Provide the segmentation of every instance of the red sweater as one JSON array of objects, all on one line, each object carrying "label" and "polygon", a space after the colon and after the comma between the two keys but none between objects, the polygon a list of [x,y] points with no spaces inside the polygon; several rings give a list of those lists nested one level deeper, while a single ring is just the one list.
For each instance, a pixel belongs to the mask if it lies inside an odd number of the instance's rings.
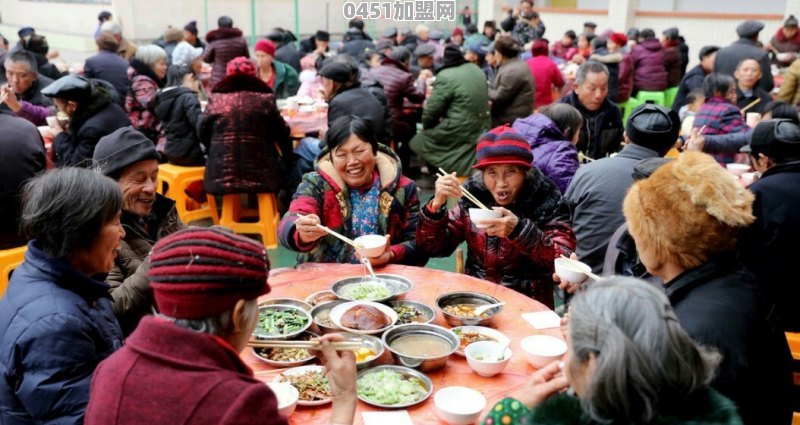
[{"label": "red sweater", "polygon": [[176,424],[195,425],[239,424],[288,425],[287,419],[278,414],[276,398],[266,385],[253,377],[252,372],[227,343],[215,337],[180,328],[169,322],[151,317],[145,317],[127,341],[125,346],[100,364],[94,373],[85,420],[85,425],[172,425]]}]

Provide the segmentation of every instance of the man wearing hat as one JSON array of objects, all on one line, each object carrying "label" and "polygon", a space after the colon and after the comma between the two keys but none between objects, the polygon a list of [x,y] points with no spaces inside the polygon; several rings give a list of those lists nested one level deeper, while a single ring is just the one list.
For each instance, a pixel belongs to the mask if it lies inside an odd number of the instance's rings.
[{"label": "man wearing hat", "polygon": [[682,61],[680,49],[679,31],[675,26],[662,31],[662,44],[664,48],[664,62],[667,75],[667,87],[670,88],[679,86],[682,77],[681,73]]},{"label": "man wearing hat", "polygon": [[342,117],[353,115],[369,121],[374,126],[379,143],[389,144],[389,134],[390,128],[385,128],[386,121],[384,108],[380,101],[365,88],[361,87],[359,80],[359,71],[356,65],[349,62],[333,61],[322,67],[319,73],[322,83],[325,98],[329,105],[327,115],[329,124]]},{"label": "man wearing hat", "polygon": [[[168,236],[156,243],[150,255],[151,266],[149,272],[153,294],[159,313],[157,317],[146,317],[127,340],[125,346],[99,364],[94,373],[85,420],[86,425],[183,424],[189,425],[221,424],[286,425],[289,419],[279,414],[277,397],[264,383],[253,376],[253,372],[238,355],[245,349],[259,320],[258,297],[268,293],[269,262],[266,250],[260,243],[220,228],[188,228]],[[353,424],[357,400],[355,392],[356,365],[353,351],[337,352],[329,342],[345,340],[340,334],[321,337],[321,360],[327,369],[333,403],[328,424]]]},{"label": "man wearing hat", "polygon": [[625,221],[622,211],[622,204],[627,191],[634,181],[632,175],[636,163],[647,158],[663,157],[676,143],[680,129],[680,121],[676,112],[654,104],[644,104],[636,108],[629,117],[624,135],[626,145],[616,156],[597,160],[579,168],[566,192],[565,196],[573,207],[572,218],[573,227],[578,241],[577,250],[578,259],[591,266],[595,273],[601,272],[608,243],[615,230]]},{"label": "man wearing hat", "polygon": [[118,98],[122,105],[131,85],[127,72],[128,68],[130,64],[117,54],[119,43],[110,32],[100,32],[95,40],[98,48],[98,53],[88,58],[84,65],[84,76],[90,78],[101,79],[110,83],[117,90]]},{"label": "man wearing hat", "polygon": [[385,29],[381,37],[381,41],[389,41],[393,47],[397,45],[397,39],[398,31],[396,27],[390,27],[386,29]]},{"label": "man wearing hat", "polygon": [[769,301],[775,303],[776,311],[781,320],[780,324],[782,329],[789,332],[800,332],[800,311],[795,307],[800,295],[800,286],[786,279],[793,276],[796,262],[797,242],[800,238],[800,188],[797,184],[800,178],[800,127],[787,119],[761,121],[753,131],[750,144],[740,150],[748,153],[755,170],[761,173],[761,178],[748,187],[756,196],[752,209],[757,221],[741,232],[738,239],[738,251],[746,267],[755,274]]},{"label": "man wearing hat", "polygon": [[196,48],[204,49],[206,45],[197,35],[198,35],[197,21],[193,20],[187,24],[183,27],[183,40],[187,42]]},{"label": "man wearing hat", "polygon": [[298,50],[294,42],[298,40],[291,31],[285,30],[279,27],[275,27],[265,38],[269,40],[275,45],[276,48],[274,57],[277,60],[287,64],[293,68],[299,74],[302,70],[300,61],[303,56]]},{"label": "man wearing hat", "polygon": [[275,95],[275,99],[284,99],[295,95],[299,88],[300,84],[297,71],[287,64],[275,59],[276,49],[274,44],[270,40],[262,39],[256,43],[254,57],[258,68],[257,76],[271,88]]},{"label": "man wearing hat", "polygon": [[103,174],[118,182],[123,196],[123,205],[120,220],[125,232],[112,268],[105,281],[110,285],[115,314],[125,335],[131,334],[141,318],[152,312],[152,295],[147,274],[149,264],[145,261],[155,242],[184,227],[178,216],[174,201],[165,197],[157,192],[158,160],[160,156],[151,140],[138,131],[127,125],[100,139],[93,154],[94,166]]},{"label": "man wearing hat", "polygon": [[435,46],[426,43],[417,46],[414,51],[414,55],[416,66],[412,66],[412,72],[415,78],[419,75],[419,71],[424,70],[435,71],[435,62],[434,57],[436,53],[436,49]]},{"label": "man wearing hat", "polygon": [[586,34],[595,34],[597,25],[595,22],[591,21],[587,21],[583,23],[583,33]]},{"label": "man wearing hat", "polygon": [[339,49],[339,53],[347,54],[357,59],[360,58],[367,49],[374,49],[375,46],[372,40],[363,30],[363,21],[359,20],[351,21],[351,26],[348,30],[345,36],[345,41]]},{"label": "man wearing hat", "polygon": [[233,22],[231,18],[227,16],[221,16],[218,20],[218,29],[210,31],[206,36],[206,40],[208,45],[204,52],[203,61],[212,64],[212,68],[210,80],[210,85],[212,88],[225,77],[227,63],[237,57],[242,57],[249,58],[250,56],[246,41],[242,35],[242,31],[233,27]]},{"label": "man wearing hat", "polygon": [[679,111],[686,103],[686,98],[689,93],[694,90],[703,88],[703,81],[708,74],[714,71],[714,64],[719,46],[705,46],[700,49],[699,56],[700,63],[685,74],[680,83],[679,88],[672,106],[672,110]]},{"label": "man wearing hat", "polygon": [[763,49],[757,44],[760,31],[764,28],[764,24],[758,21],[748,20],[738,25],[736,29],[737,33],[740,38],[729,46],[721,49],[717,53],[714,65],[714,72],[723,73],[733,76],[735,70],[742,59],[747,58],[753,58],[757,59],[761,67],[762,73],[762,77],[758,84],[763,90],[769,92],[773,89],[774,85],[768,52]]},{"label": "man wearing hat", "polygon": [[126,113],[120,106],[112,101],[113,97],[107,86],[90,79],[74,75],[69,75],[61,78],[41,91],[44,95],[53,98],[59,111],[68,117],[67,121],[56,120],[54,127],[54,139],[53,144],[56,166],[78,166],[89,167],[96,145],[100,138],[122,127],[129,126],[130,122]]}]

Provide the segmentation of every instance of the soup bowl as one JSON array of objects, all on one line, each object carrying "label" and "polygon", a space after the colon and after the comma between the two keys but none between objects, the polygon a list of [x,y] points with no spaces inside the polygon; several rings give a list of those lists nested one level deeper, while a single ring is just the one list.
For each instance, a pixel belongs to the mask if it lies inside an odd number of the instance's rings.
[{"label": "soup bowl", "polygon": [[371,258],[380,256],[385,250],[387,240],[384,236],[378,235],[363,235],[354,240],[355,243],[363,247],[360,251],[362,255]]},{"label": "soup bowl", "polygon": [[459,348],[459,338],[447,329],[436,325],[428,324],[413,324],[399,325],[385,332],[382,338],[383,345],[391,352],[394,360],[398,364],[425,372],[438,369],[445,365],[449,356]]},{"label": "soup bowl", "polygon": [[532,335],[523,339],[520,344],[526,358],[529,363],[535,368],[540,369],[545,367],[552,362],[561,359],[567,351],[567,345],[563,340],[549,335]]},{"label": "soup bowl", "polygon": [[467,325],[470,326],[489,326],[492,322],[495,316],[500,313],[503,308],[503,305],[492,308],[485,313],[485,316],[479,317],[472,317],[452,314],[444,310],[445,308],[452,305],[466,304],[470,304],[478,306],[482,305],[497,304],[501,301],[489,295],[477,292],[450,292],[442,295],[436,299],[436,305],[441,309],[448,324],[455,327]]},{"label": "soup bowl", "polygon": [[341,330],[330,318],[330,312],[335,307],[346,302],[345,300],[336,300],[315,306],[310,312],[314,324],[322,334],[341,332]]}]

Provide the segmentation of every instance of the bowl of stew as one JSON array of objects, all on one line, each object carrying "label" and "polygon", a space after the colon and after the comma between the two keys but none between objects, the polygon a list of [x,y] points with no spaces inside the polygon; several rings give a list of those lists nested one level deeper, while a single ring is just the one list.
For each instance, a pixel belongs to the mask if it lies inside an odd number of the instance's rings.
[{"label": "bowl of stew", "polygon": [[444,294],[437,298],[436,304],[443,314],[448,324],[452,326],[489,326],[493,321],[494,317],[502,311],[503,305],[494,307],[478,316],[474,315],[474,310],[479,306],[484,305],[500,303],[500,300],[489,295],[477,292],[452,292]]},{"label": "bowl of stew", "polygon": [[436,325],[428,324],[413,323],[402,325],[398,325],[390,329],[383,334],[382,341],[385,348],[390,351],[396,364],[415,369],[425,372],[438,369],[446,365],[449,356],[459,348],[459,339],[447,329]]}]

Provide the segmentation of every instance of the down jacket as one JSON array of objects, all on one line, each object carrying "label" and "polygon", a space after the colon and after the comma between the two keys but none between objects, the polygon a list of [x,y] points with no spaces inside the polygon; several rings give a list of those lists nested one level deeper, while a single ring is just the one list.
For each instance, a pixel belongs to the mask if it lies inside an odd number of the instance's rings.
[{"label": "down jacket", "polygon": [[292,151],[292,145],[289,138],[290,130],[278,111],[271,88],[254,76],[240,74],[227,77],[214,87],[206,112],[200,123],[200,140],[206,147],[208,156],[205,173],[205,191],[215,195],[246,193],[278,193],[283,186],[288,168],[286,164]]},{"label": "down jacket", "polygon": [[23,264],[15,270],[7,290],[0,302],[0,411],[0,423],[7,425],[40,424],[81,424],[89,397],[90,382],[95,369],[100,362],[122,346],[122,333],[113,312],[108,285],[81,273],[64,260],[50,258],[31,241]]},{"label": "down jacket", "polygon": [[404,98],[413,103],[422,103],[425,98],[425,82],[415,81],[411,73],[405,65],[389,58],[383,58],[381,66],[370,70],[370,75],[379,81],[383,87],[391,113],[393,134],[399,141],[407,141],[412,137],[415,131],[413,122],[404,115],[403,110]]},{"label": "down jacket", "polygon": [[664,91],[668,86],[668,77],[665,65],[664,49],[659,40],[655,39],[650,39],[640,43],[633,48],[631,55],[634,65],[634,81],[633,85],[634,91]]},{"label": "down jacket", "polygon": [[532,149],[534,158],[533,165],[538,169],[554,183],[562,194],[565,193],[572,179],[579,167],[578,152],[577,148],[565,137],[563,133],[550,118],[540,113],[536,113],[527,117],[515,120],[511,127],[524,136],[527,140]]},{"label": "down jacket", "polygon": [[[297,264],[308,262],[330,262],[347,263],[353,255],[353,249],[333,236],[328,235],[308,245],[302,245],[298,239],[295,222],[299,215],[316,214],[320,219],[322,224],[343,235],[352,238],[352,210],[348,193],[349,189],[336,171],[330,158],[330,152],[326,145],[317,157],[316,171],[305,174],[294,196],[288,211],[281,221],[278,231],[278,235],[281,245],[298,253]],[[396,154],[384,145],[379,145],[375,166],[380,182],[378,225],[380,235],[391,235],[391,249],[394,254],[393,263],[424,266],[428,258],[420,253],[415,240],[419,208],[418,190],[414,182],[403,175],[400,161]]]},{"label": "down jacket", "polygon": [[[437,212],[430,212],[427,204],[422,207],[416,237],[417,243],[424,252],[436,257],[448,256],[465,240],[468,247],[466,274],[503,285],[533,298],[551,308],[554,306],[552,275],[554,271],[553,261],[561,255],[569,256],[575,249],[576,239],[569,223],[569,208],[556,187],[534,167],[528,174],[516,200],[507,208],[519,218],[517,226],[508,238],[489,237],[483,229],[479,229],[470,221],[468,210],[474,206],[462,197],[452,210],[447,211],[445,205]],[[482,183],[482,173],[475,173],[463,186],[487,207],[497,206],[491,193]]]},{"label": "down jacket", "polygon": [[489,98],[491,102],[492,126],[496,127],[505,124],[511,124],[515,119],[528,116],[533,112],[535,85],[534,77],[526,63],[516,58],[512,58],[498,68],[497,73],[489,88]]},{"label": "down jacket", "polygon": [[155,112],[158,118],[162,122],[166,140],[164,151],[170,163],[182,166],[200,166],[205,165],[205,155],[198,138],[198,128],[202,112],[197,93],[185,87],[172,87],[164,90],[157,95],[155,103]]},{"label": "down jacket", "polygon": [[234,58],[242,56],[249,58],[250,56],[246,41],[242,36],[241,30],[234,28],[219,28],[209,32],[206,36],[207,45],[203,54],[203,61],[212,64],[212,69],[210,79],[210,84],[212,88],[225,77],[227,63]]}]

